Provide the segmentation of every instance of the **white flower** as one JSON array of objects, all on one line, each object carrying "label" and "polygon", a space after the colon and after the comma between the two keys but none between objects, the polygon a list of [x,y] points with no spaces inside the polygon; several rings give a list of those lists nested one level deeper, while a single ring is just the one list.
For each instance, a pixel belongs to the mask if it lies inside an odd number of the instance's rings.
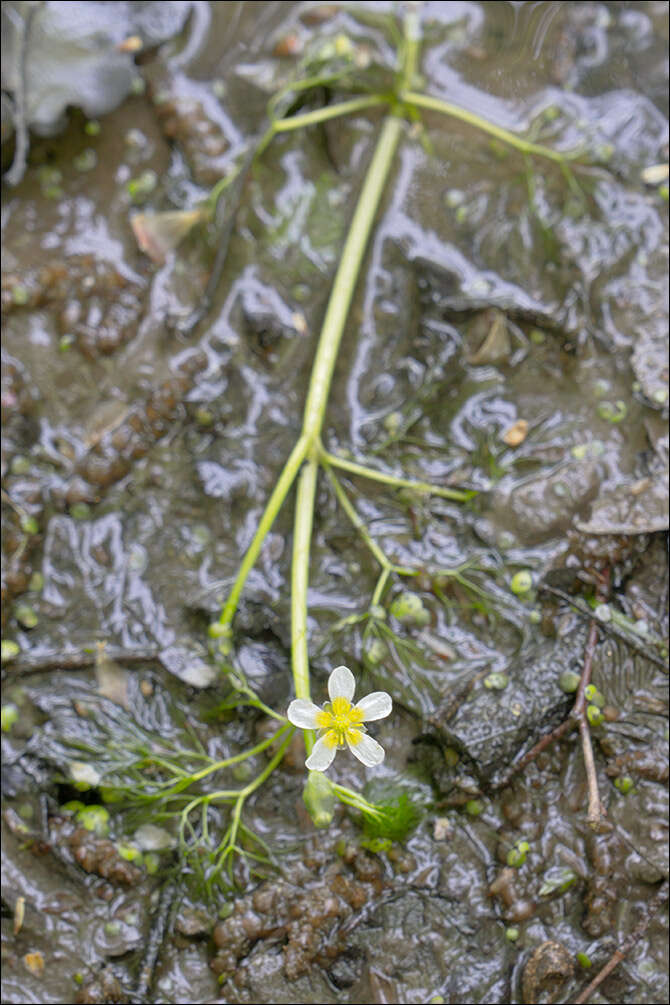
[{"label": "white flower", "polygon": [[298,728],[318,730],[319,736],[306,763],[308,770],[325,771],[333,761],[337,749],[347,745],[353,754],[366,766],[376,766],[384,760],[385,752],[381,745],[368,735],[363,722],[387,717],[392,711],[392,698],[385,692],[373,692],[354,705],[352,701],[355,689],[355,679],[348,667],[340,666],[333,670],[329,677],[328,690],[330,700],[321,708],[307,699],[296,699],[290,703],[287,714],[289,721]]}]

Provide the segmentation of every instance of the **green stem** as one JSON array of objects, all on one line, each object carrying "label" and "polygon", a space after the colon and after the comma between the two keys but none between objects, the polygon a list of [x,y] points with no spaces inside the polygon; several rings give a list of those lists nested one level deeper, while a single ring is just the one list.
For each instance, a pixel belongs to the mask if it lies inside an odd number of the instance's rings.
[{"label": "green stem", "polygon": [[348,114],[383,105],[388,105],[388,99],[382,96],[374,96],[355,98],[297,115],[274,121],[271,127],[274,134],[290,131],[296,129],[321,123]]},{"label": "green stem", "polygon": [[394,487],[411,489],[419,493],[427,493],[458,501],[466,501],[475,495],[475,491],[467,491],[445,488],[426,482],[394,476],[345,459],[330,453],[321,447],[321,456],[323,461],[331,465],[356,475]]},{"label": "green stem", "polygon": [[220,624],[226,627],[230,627],[243,588],[248,575],[256,561],[266,535],[269,531],[290,489],[309,448],[309,441],[303,434],[296,443],[282,471],[262,516],[255,534],[239,568],[236,578],[220,617]]},{"label": "green stem", "polygon": [[[311,446],[319,439],[336,359],[348,312],[374,219],[393,160],[402,129],[402,120],[390,115],[384,122],[378,142],[362,188],[334,281],[313,366],[303,422],[303,432],[284,467],[262,517],[253,539],[243,559],[219,620],[220,625],[227,629],[231,625],[244,584],[257,558],[264,540]],[[300,516],[296,511],[296,522]]]},{"label": "green stem", "polygon": [[377,582],[370,604],[371,607],[381,604],[382,599],[386,585],[391,574],[391,570],[388,566],[384,566]]},{"label": "green stem", "polygon": [[[257,160],[277,134],[313,125],[370,108],[389,104],[389,99],[380,95],[356,98],[305,113],[284,118],[273,119],[260,140],[253,155]],[[309,86],[314,86],[311,81]]]},{"label": "green stem", "polygon": [[567,161],[575,158],[581,151],[562,153],[522,139],[510,132],[469,111],[438,98],[414,92],[408,91],[401,95],[402,101],[415,108],[420,108],[441,113],[460,120],[491,135],[521,152],[526,154],[542,156],[562,165]]},{"label": "green stem", "polygon": [[309,564],[314,504],[318,470],[318,461],[312,457],[304,466],[301,472],[298,484],[296,501],[291,583],[291,632],[293,677],[296,697],[310,700],[309,672],[307,639],[307,593],[309,577]]},{"label": "green stem", "polygon": [[313,441],[319,436],[323,420],[335,364],[349,308],[357,281],[366,247],[403,126],[401,119],[392,114],[385,119],[357,204],[332,288],[315,358],[304,415],[303,434]]},{"label": "green stem", "polygon": [[396,569],[395,565],[389,560],[383,551],[371,537],[365,525],[347,496],[338,480],[328,465],[324,464],[325,471],[339,502],[356,531],[357,531],[380,566],[390,572]]},{"label": "green stem", "polygon": [[[201,780],[214,772],[221,770],[243,761],[260,753],[276,742],[285,733],[291,728],[288,723],[279,729],[276,733],[262,741],[255,746],[238,754],[221,761],[216,762],[194,773],[189,776],[189,785]],[[180,790],[175,787],[175,792]]]}]

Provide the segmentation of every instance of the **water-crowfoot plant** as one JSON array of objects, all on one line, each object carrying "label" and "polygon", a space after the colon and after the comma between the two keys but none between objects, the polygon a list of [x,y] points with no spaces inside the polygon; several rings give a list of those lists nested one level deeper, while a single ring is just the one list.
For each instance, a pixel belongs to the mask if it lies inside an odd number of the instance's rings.
[{"label": "water-crowfoot plant", "polygon": [[[474,114],[442,100],[416,93],[420,35],[420,4],[407,3],[401,35],[392,16],[386,25],[397,44],[398,66],[389,89],[373,95],[353,64],[329,77],[327,67],[303,67],[304,78],[286,84],[270,103],[268,111],[269,126],[250,156],[258,158],[275,136],[365,109],[384,105],[388,108],[345,240],[320,334],[305,403],[302,430],[280,474],[242,561],[218,620],[209,627],[215,659],[232,680],[240,676],[234,660],[233,623],[244,584],[261,551],[261,547],[293,485],[297,480],[291,579],[291,659],[295,696],[287,714],[290,722],[305,730],[306,766],[310,771],[304,795],[307,806],[316,803],[312,817],[320,826],[332,817],[332,796],[362,812],[365,820],[375,819],[382,826],[387,811],[334,782],[315,788],[314,771],[323,772],[332,763],[336,750],[347,745],[365,765],[380,764],[384,751],[363,731],[362,722],[391,713],[391,698],[379,691],[353,706],[354,678],[344,667],[334,671],[329,682],[330,704],[321,709],[311,701],[308,650],[307,599],[316,491],[320,470],[325,473],[336,498],[381,568],[368,613],[344,620],[350,623],[366,620],[365,637],[391,633],[393,645],[412,647],[411,641],[397,638],[385,624],[385,595],[394,579],[417,575],[418,570],[394,563],[372,538],[334,472],[376,482],[388,488],[465,502],[475,493],[403,477],[331,453],[323,446],[322,433],[334,368],[368,241],[407,121],[416,125],[421,110],[443,114],[486,132],[528,158],[540,156],[556,163],[565,174],[578,152],[560,152],[520,138]],[[293,115],[298,104],[325,83],[340,85],[345,93],[356,89],[363,95]],[[440,570],[442,574],[458,578],[460,570]],[[314,730],[322,732],[315,742]],[[463,584],[477,591],[466,579]]]},{"label": "water-crowfoot plant", "polygon": [[[206,219],[221,221],[219,246],[202,305],[182,330],[188,332],[203,317],[222,268],[236,214],[227,211],[241,199],[247,172],[277,136],[370,109],[386,110],[341,253],[314,358],[300,433],[279,475],[219,617],[209,630],[214,657],[235,691],[219,709],[225,716],[244,705],[276,722],[275,732],[244,750],[222,758],[211,757],[197,743],[188,751],[136,729],[121,748],[97,740],[87,752],[101,776],[101,785],[122,794],[129,805],[151,810],[156,820],[176,819],[180,854],[211,892],[216,883],[233,883],[233,861],[242,858],[250,869],[269,858],[265,845],[242,821],[242,811],[280,764],[291,743],[294,725],[304,729],[307,775],[303,798],[316,827],[330,824],[336,800],[361,813],[372,837],[399,839],[417,823],[418,810],[406,792],[382,793],[375,803],[324,775],[338,749],[345,746],[366,766],[382,763],[383,749],[367,733],[363,723],[390,715],[393,702],[385,692],[374,692],[354,705],[354,679],[347,667],[334,670],[329,681],[330,702],[321,709],[310,700],[307,605],[316,489],[322,471],[337,501],[381,569],[366,612],[347,617],[340,626],[363,624],[363,651],[367,667],[380,673],[391,647],[408,666],[422,657],[414,640],[402,637],[392,625],[416,627],[425,617],[420,599],[409,612],[389,603],[389,595],[405,578],[418,576],[420,570],[396,562],[374,539],[342,484],[342,479],[361,479],[418,497],[434,496],[465,503],[474,493],[399,475],[326,450],[322,435],[334,369],[374,221],[404,135],[422,138],[419,115],[437,113],[483,131],[527,158],[544,157],[564,170],[575,155],[532,143],[440,98],[418,93],[420,20],[418,4],[407,3],[402,33],[392,15],[383,15],[383,25],[398,48],[396,72],[356,64],[347,45],[337,44],[332,67],[324,55],[303,64],[302,77],[283,86],[269,103],[266,129],[249,147],[234,170],[215,185],[206,204],[184,214],[148,223],[146,216],[134,222],[139,241],[158,259],[170,250],[191,225]],[[249,685],[235,659],[233,625],[242,592],[268,533],[296,482],[291,580],[291,659],[295,698],[288,710],[288,719],[265,704]],[[484,600],[484,591],[463,574],[469,562],[454,569],[427,570],[437,599],[448,604],[439,587],[444,578]],[[324,91],[340,96],[323,107],[312,107]]]},{"label": "water-crowfoot plant", "polygon": [[352,753],[365,765],[369,767],[381,764],[385,755],[383,747],[366,733],[364,722],[381,719],[389,715],[392,709],[392,698],[385,692],[373,692],[354,704],[355,678],[346,666],[340,666],[331,672],[328,683],[329,700],[321,709],[308,699],[297,698],[288,707],[287,717],[292,724],[305,730],[318,730],[319,736],[305,765],[311,771],[325,771],[331,765],[337,750],[348,746]]}]

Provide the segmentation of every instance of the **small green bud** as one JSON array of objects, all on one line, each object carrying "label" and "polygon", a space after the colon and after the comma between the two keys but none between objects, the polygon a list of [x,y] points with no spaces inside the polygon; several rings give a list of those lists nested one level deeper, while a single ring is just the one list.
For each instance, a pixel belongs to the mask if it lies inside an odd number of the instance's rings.
[{"label": "small green bud", "polygon": [[330,781],[322,771],[310,771],[303,792],[303,800],[314,825],[318,828],[326,827],[333,821],[336,797]]},{"label": "small green bud", "polygon": [[603,401],[598,405],[597,412],[599,417],[614,424],[621,422],[626,418],[628,410],[626,404],[622,399],[615,402]]},{"label": "small green bud", "polygon": [[10,732],[13,726],[19,718],[19,711],[15,704],[11,704],[3,705],[0,709],[0,725],[2,732]]},{"label": "small green bud", "polygon": [[16,608],[14,613],[16,619],[23,628],[29,630],[35,627],[38,623],[38,617],[33,608],[26,604],[19,604]]},{"label": "small green bud", "polygon": [[413,624],[418,626],[425,625],[429,622],[430,616],[423,603],[421,597],[416,594],[406,591],[395,598],[390,608],[391,613],[396,619],[405,624]]},{"label": "small green bud", "polygon": [[204,407],[199,407],[195,413],[195,419],[199,426],[210,427],[215,421],[215,417],[212,411]]},{"label": "small green bud", "polygon": [[15,658],[20,653],[20,647],[14,640],[2,639],[0,642],[0,659],[2,664],[9,662]]},{"label": "small green bud", "polygon": [[61,806],[61,810],[68,813],[77,813],[85,808],[85,804],[79,800],[71,800]]},{"label": "small green bud", "polygon": [[78,972],[73,975],[73,981],[78,985],[82,985],[84,982],[84,976],[82,973]]},{"label": "small green bud", "polygon": [[478,816],[482,813],[484,808],[483,804],[480,800],[474,799],[467,802],[464,808],[466,812],[471,816]]},{"label": "small green bud", "polygon": [[614,785],[623,796],[633,790],[634,784],[633,779],[629,776],[620,776],[614,779]]},{"label": "small green bud", "polygon": [[524,839],[517,841],[513,848],[508,851],[506,859],[508,865],[512,867],[517,868],[524,864],[530,846],[528,842]]},{"label": "small green bud", "polygon": [[509,685],[509,677],[503,673],[494,672],[488,675],[483,682],[485,687],[494,690],[503,690]]},{"label": "small green bud", "polygon": [[22,530],[26,533],[32,535],[39,533],[39,525],[37,521],[33,516],[25,515],[21,520],[20,525]]},{"label": "small green bud", "polygon": [[528,592],[532,587],[532,573],[528,570],[521,570],[514,575],[510,582],[510,588],[513,593],[517,595],[521,595]]},{"label": "small green bud", "polygon": [[109,812],[105,807],[98,805],[85,806],[85,807],[77,812],[76,819],[85,829],[94,833],[100,836],[106,836],[109,831]]},{"label": "small green bud", "polygon": [[582,952],[578,952],[576,956],[577,961],[582,968],[587,969],[591,968],[592,962],[588,955]]},{"label": "small green bud", "polygon": [[505,934],[507,940],[513,943],[519,939],[520,933],[519,929],[515,927],[511,927],[506,929]]},{"label": "small green bud", "polygon": [[84,126],[84,131],[87,135],[92,137],[100,134],[101,128],[99,121],[93,119],[86,122]]},{"label": "small green bud", "polygon": [[585,689],[584,693],[587,700],[601,709],[605,706],[606,702],[605,698],[602,694],[593,684],[589,684]]},{"label": "small green bud", "polygon": [[560,688],[567,694],[573,693],[577,691],[581,679],[579,674],[573,671],[565,671],[560,675],[559,682]]},{"label": "small green bud", "polygon": [[68,333],[64,333],[59,340],[58,345],[59,352],[67,352],[76,341],[74,334]]},{"label": "small green bud", "polygon": [[143,857],[141,851],[136,847],[127,843],[121,842],[116,845],[119,856],[126,861],[141,865]]},{"label": "small green bud", "polygon": [[590,724],[595,727],[601,725],[604,719],[601,709],[596,705],[591,704],[587,706],[586,712],[587,718]]},{"label": "small green bud", "polygon": [[387,654],[387,650],[384,642],[380,639],[373,639],[368,645],[364,653],[365,659],[371,666],[376,666],[380,664]]}]

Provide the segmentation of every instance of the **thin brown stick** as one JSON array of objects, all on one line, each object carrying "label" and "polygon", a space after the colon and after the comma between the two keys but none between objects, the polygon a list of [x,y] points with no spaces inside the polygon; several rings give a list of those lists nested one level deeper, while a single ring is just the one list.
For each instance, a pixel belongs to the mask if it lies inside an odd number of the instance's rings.
[{"label": "thin brown stick", "polygon": [[[574,705],[571,711],[571,719],[578,720],[589,795],[588,801],[587,820],[590,827],[596,831],[601,828],[606,811],[600,799],[597,776],[588,720],[586,714],[586,702],[585,691],[591,680],[593,659],[598,639],[598,623],[596,619],[591,619],[584,657],[584,663]],[[609,570],[607,570],[601,588],[598,592],[598,601],[603,600],[609,584]]]},{"label": "thin brown stick", "polygon": [[613,954],[609,961],[607,962],[575,1001],[572,1005],[585,1005],[593,993],[604,981],[630,951],[643,935],[650,923],[668,898],[668,881],[665,880],[650,903],[645,915],[636,926],[633,931],[620,947]]},{"label": "thin brown stick", "polygon": [[503,776],[494,786],[496,790],[505,788],[516,774],[523,770],[538,757],[540,753],[546,749],[557,740],[575,728],[576,722],[569,716],[550,732],[546,734],[516,762],[510,766]]},{"label": "thin brown stick", "polygon": [[579,724],[583,755],[587,779],[589,796],[588,803],[587,820],[590,826],[596,831],[600,828],[602,817],[606,815],[606,811],[600,800],[595,763],[589,727],[586,717],[583,713]]},{"label": "thin brown stick", "polygon": [[[3,677],[22,676],[42,672],[62,670],[81,670],[95,665],[97,657],[97,649],[91,646],[91,649],[83,649],[45,652],[37,654],[21,654],[3,666]],[[160,650],[156,647],[125,648],[116,646],[105,646],[105,656],[114,662],[121,663],[148,663],[160,660]]]}]

